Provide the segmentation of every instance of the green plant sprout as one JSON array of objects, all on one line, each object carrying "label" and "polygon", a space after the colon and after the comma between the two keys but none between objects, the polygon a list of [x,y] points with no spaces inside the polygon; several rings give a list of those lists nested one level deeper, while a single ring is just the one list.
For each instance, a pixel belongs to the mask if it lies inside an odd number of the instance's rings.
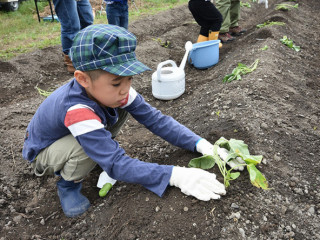
[{"label": "green plant sprout", "polygon": [[240,6],[243,7],[251,8],[251,7],[250,3],[245,2],[247,3],[241,2],[240,1]]},{"label": "green plant sprout", "polygon": [[[247,145],[241,140],[232,139],[228,140],[222,137],[216,141],[213,147],[213,155],[205,155],[201,157],[192,159],[187,166],[191,167],[200,168],[205,170],[213,168],[216,163],[220,171],[224,178],[224,183],[225,187],[230,187],[230,181],[237,179],[240,175],[240,172],[232,172],[235,167],[242,166],[246,166],[248,171],[251,183],[255,186],[266,190],[269,189],[267,180],[263,175],[256,167],[259,162],[260,164],[263,157],[262,155],[250,155]],[[226,162],[236,158],[239,157],[246,163],[240,164],[228,170]],[[218,153],[218,147],[228,149],[229,153],[226,160],[224,161],[221,159]]]},{"label": "green plant sprout", "polygon": [[223,82],[230,82],[234,80],[241,80],[241,75],[245,75],[254,71],[257,67],[259,60],[258,58],[254,63],[252,63],[249,67],[241,63],[238,63],[238,66],[234,69],[233,69],[232,73],[227,75],[223,78]]},{"label": "green plant sprout", "polygon": [[153,40],[159,42],[160,46],[161,46],[166,48],[171,47],[171,42],[167,40],[164,42],[159,38],[155,39],[153,37]]},{"label": "green plant sprout", "polygon": [[46,91],[42,89],[41,89],[36,86],[35,88],[37,89],[39,94],[43,96],[47,97],[53,92]]},{"label": "green plant sprout", "polygon": [[276,6],[275,10],[287,11],[292,9],[295,8],[297,9],[298,8],[298,4],[292,5],[283,3],[281,4],[276,4]]},{"label": "green plant sprout", "polygon": [[269,20],[267,21],[262,24],[259,24],[255,27],[260,28],[267,27],[275,25],[279,25],[282,26],[286,24],[287,23],[282,22],[270,21]]},{"label": "green plant sprout", "polygon": [[219,118],[220,114],[220,110],[218,110],[217,112],[216,110],[216,114]]},{"label": "green plant sprout", "polygon": [[299,50],[300,52],[300,46],[296,46],[293,42],[293,40],[290,40],[287,36],[283,36],[283,37],[284,38],[280,39],[281,43],[282,43],[292,49],[298,52]]},{"label": "green plant sprout", "polygon": [[263,51],[268,49],[269,47],[266,45],[263,47],[259,49]]}]

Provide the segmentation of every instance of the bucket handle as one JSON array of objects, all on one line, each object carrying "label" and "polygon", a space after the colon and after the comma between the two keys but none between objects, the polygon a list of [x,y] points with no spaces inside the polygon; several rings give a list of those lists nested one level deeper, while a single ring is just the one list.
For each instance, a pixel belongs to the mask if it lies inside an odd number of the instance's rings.
[{"label": "bucket handle", "polygon": [[160,78],[161,74],[161,68],[166,65],[169,64],[171,64],[174,69],[178,68],[177,67],[176,63],[172,60],[169,60],[162,62],[158,64],[157,71],[157,80],[160,81],[162,80]]}]

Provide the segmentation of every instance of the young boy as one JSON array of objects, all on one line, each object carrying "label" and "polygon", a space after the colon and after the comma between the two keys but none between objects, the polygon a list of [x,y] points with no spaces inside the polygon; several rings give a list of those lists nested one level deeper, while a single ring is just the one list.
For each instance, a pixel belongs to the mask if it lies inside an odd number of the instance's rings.
[{"label": "young boy", "polygon": [[71,217],[79,216],[89,208],[90,204],[87,198],[80,193],[82,179],[98,164],[111,178],[127,182],[140,184],[161,197],[168,185],[179,187],[183,193],[205,201],[218,198],[225,193],[224,185],[217,181],[215,175],[204,170],[192,168],[185,168],[144,162],[129,157],[114,139],[121,127],[125,122],[129,113],[140,123],[144,125],[151,131],[174,145],[193,151],[197,151],[203,154],[212,154],[212,145],[172,118],[163,114],[148,104],[131,86],[132,76],[150,69],[137,60],[135,55],[136,39],[134,35],[123,28],[113,25],[91,25],[81,31],[76,35],[70,53],[75,70],[74,79],[56,90],[41,104],[28,126],[23,149],[23,157],[30,161],[37,176],[52,174],[62,176],[57,183],[58,193],[62,208],[66,216]]}]

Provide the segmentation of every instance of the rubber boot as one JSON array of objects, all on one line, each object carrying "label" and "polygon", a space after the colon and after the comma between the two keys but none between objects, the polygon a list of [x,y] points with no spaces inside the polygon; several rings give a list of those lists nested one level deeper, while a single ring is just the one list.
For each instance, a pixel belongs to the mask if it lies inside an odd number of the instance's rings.
[{"label": "rubber boot", "polygon": [[[209,40],[218,40],[219,32],[220,31],[212,32],[214,31],[210,31],[209,34]],[[219,47],[220,49],[222,46],[222,44],[220,40]]]},{"label": "rubber boot", "polygon": [[64,62],[67,67],[67,71],[72,74],[74,73],[76,69],[75,69],[69,56],[65,54],[64,55]]},{"label": "rubber boot", "polygon": [[67,181],[62,178],[57,182],[58,193],[58,197],[59,195],[61,205],[64,213],[67,217],[75,217],[79,216],[85,212],[86,212],[89,207],[90,207],[90,203],[88,199],[84,196],[81,193],[82,183],[80,182],[76,183],[73,181]]},{"label": "rubber boot", "polygon": [[206,37],[200,34],[197,40],[197,43],[201,42],[208,41],[208,37]]}]

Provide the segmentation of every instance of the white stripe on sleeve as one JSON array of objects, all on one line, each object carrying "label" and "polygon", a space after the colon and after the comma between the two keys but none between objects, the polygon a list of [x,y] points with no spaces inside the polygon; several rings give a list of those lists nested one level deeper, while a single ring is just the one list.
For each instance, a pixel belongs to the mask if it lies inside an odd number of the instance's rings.
[{"label": "white stripe on sleeve", "polygon": [[103,128],[104,128],[103,124],[98,121],[99,120],[94,119],[92,120],[87,120],[76,123],[69,126],[68,128],[74,137],[96,130]]}]

